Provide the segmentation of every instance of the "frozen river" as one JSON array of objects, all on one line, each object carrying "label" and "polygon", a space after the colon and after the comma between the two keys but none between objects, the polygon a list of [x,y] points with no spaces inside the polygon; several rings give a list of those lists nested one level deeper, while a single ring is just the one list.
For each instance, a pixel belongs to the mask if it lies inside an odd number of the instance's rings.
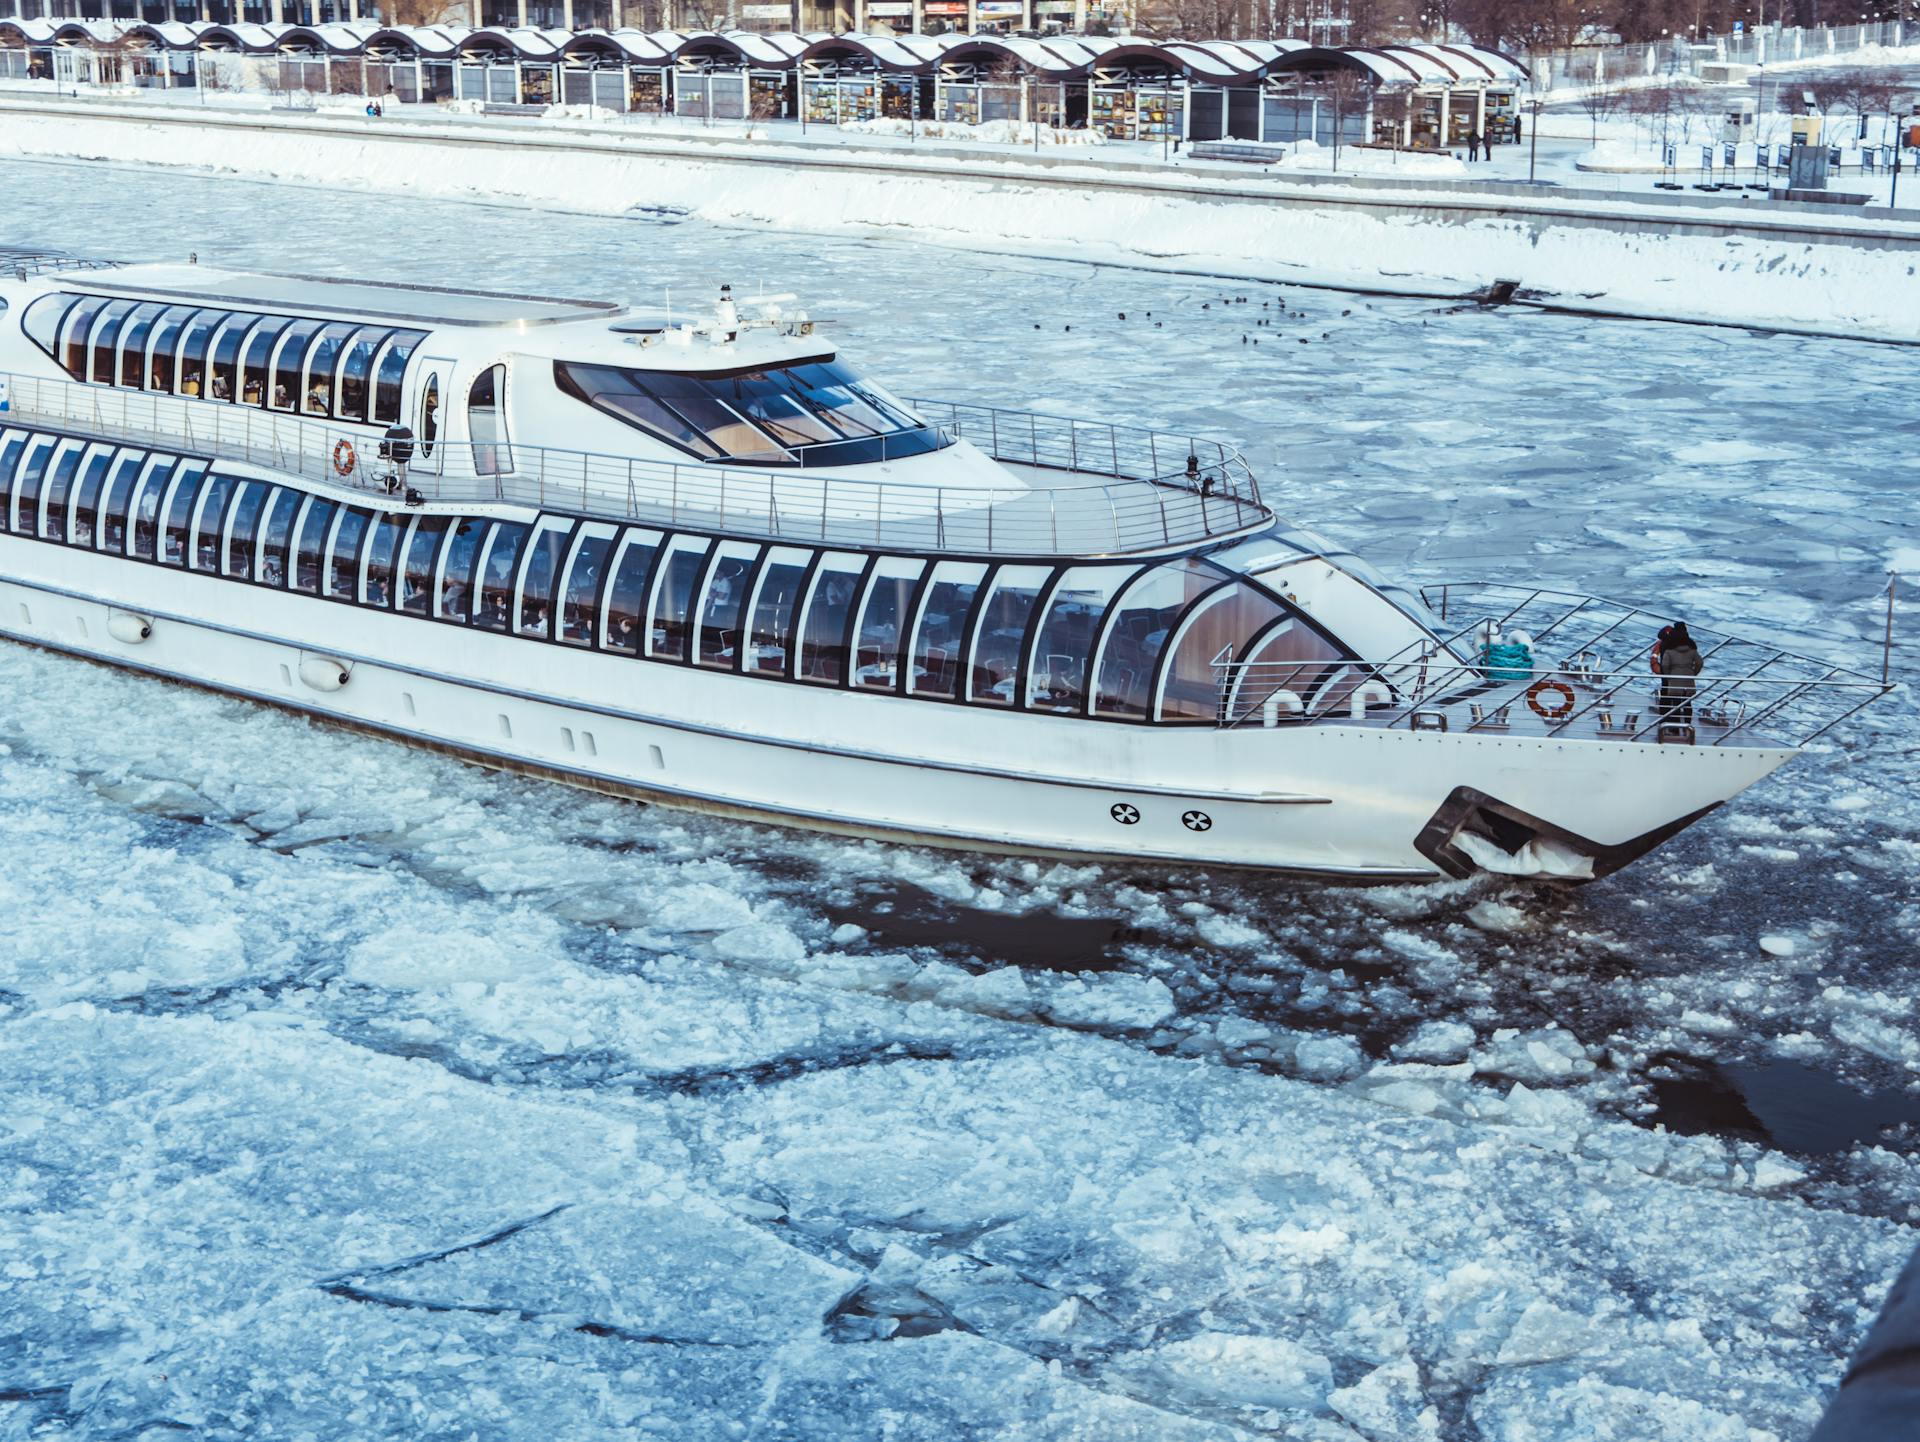
[{"label": "frozen river", "polygon": [[[1920,1222],[1920,811],[1912,784],[1920,727],[1904,690],[1730,807],[1606,883],[1559,893],[1486,882],[1369,891],[964,857],[698,819],[500,776],[221,698],[4,645],[0,695],[0,1436],[334,1438],[1291,1438],[1747,1442],[1804,1437]],[[636,300],[704,300],[722,280],[798,291],[851,354],[900,391],[1210,430],[1240,441],[1286,509],[1406,579],[1540,579],[1770,635],[1876,670],[1886,567],[1920,568],[1911,353],[1871,345],[1374,299],[879,242],[721,229],[664,215],[611,219],[89,167],[0,162],[5,243]]]}]

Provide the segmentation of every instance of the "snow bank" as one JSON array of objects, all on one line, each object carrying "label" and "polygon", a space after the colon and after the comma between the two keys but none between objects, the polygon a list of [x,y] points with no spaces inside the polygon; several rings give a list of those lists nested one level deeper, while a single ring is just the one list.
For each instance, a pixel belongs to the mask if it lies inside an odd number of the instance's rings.
[{"label": "snow bank", "polygon": [[1408,178],[1464,177],[1469,173],[1465,163],[1450,153],[1387,150],[1347,145],[1339,148],[1336,166],[1334,148],[1303,138],[1293,143],[1287,155],[1273,164],[1277,170],[1304,170]]},{"label": "snow bank", "polygon": [[[847,122],[839,127],[842,133],[951,140],[998,145],[1033,145],[1035,136],[1035,125],[1014,120],[999,120],[973,124],[950,121],[927,121],[913,122],[889,118]],[[1041,127],[1038,135],[1042,146],[1098,146],[1106,143],[1106,135],[1096,130]]]}]

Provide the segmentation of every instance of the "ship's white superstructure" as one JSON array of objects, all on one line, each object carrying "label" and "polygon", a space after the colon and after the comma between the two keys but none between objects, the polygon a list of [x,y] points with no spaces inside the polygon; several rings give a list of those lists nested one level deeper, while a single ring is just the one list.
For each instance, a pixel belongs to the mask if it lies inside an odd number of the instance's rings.
[{"label": "ship's white superstructure", "polygon": [[[854,372],[786,296],[673,317],[602,304],[160,265],[93,267],[41,260],[0,285],[0,632],[594,788],[835,830],[997,850],[1255,867],[1375,879],[1495,870],[1588,877],[1614,869],[1774,770],[1802,740],[1879,693],[1875,680],[1695,628],[1709,663],[1682,713],[1656,693],[1643,657],[1657,619],[1612,603],[1549,592],[1454,586],[1418,597],[1272,512],[1236,451],[1219,443],[975,406],[901,400]],[[1532,647],[1522,672],[1482,663],[1495,636]]]}]

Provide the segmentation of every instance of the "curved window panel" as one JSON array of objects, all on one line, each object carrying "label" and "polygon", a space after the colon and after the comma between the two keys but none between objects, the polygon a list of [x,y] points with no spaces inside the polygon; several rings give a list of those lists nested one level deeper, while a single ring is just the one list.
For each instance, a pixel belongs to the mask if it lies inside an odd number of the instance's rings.
[{"label": "curved window panel", "polygon": [[848,673],[849,634],[867,557],[849,553],[829,553],[823,556],[810,587],[801,627],[800,679],[827,684],[844,684]]},{"label": "curved window panel", "polygon": [[1176,627],[1170,658],[1160,684],[1161,692],[1154,719],[1170,721],[1215,721],[1220,711],[1219,674],[1212,668],[1215,658],[1230,647],[1233,658],[1241,657],[1257,633],[1288,615],[1281,605],[1244,582],[1226,583],[1194,605]]},{"label": "curved window panel", "polygon": [[956,695],[961,654],[968,620],[988,567],[980,562],[941,561],[936,565],[927,588],[912,647],[913,667],[906,684],[909,694],[952,698]]},{"label": "curved window panel", "polygon": [[283,319],[276,317],[261,319],[247,334],[242,353],[237,395],[243,404],[263,407],[272,391],[270,364],[279,339],[289,323]]},{"label": "curved window panel", "polygon": [[271,383],[268,404],[272,410],[295,410],[301,394],[305,355],[321,327],[321,322],[309,320],[295,320],[280,335],[273,353]]},{"label": "curved window panel", "polygon": [[561,602],[558,639],[569,644],[587,646],[592,644],[597,607],[608,558],[617,535],[617,527],[604,523],[582,524],[574,543],[560,590]]},{"label": "curved window panel", "polygon": [[1028,678],[1025,704],[1028,708],[1078,714],[1086,709],[1087,682],[1100,623],[1116,590],[1136,572],[1130,566],[1076,567],[1064,573],[1050,595],[1038,634]]},{"label": "curved window panel", "polygon": [[420,453],[423,459],[432,457],[439,433],[440,405],[440,385],[438,373],[431,373],[427,378],[424,385],[421,408]]},{"label": "curved window panel", "polygon": [[434,573],[441,544],[447,533],[449,518],[444,516],[419,516],[405,544],[399,608],[408,613],[423,616],[430,613],[434,590]]},{"label": "curved window panel", "polygon": [[116,453],[111,449],[102,448],[96,451],[87,461],[74,492],[70,533],[68,538],[72,544],[90,547],[95,545],[98,534],[101,490],[114,464]]},{"label": "curved window panel", "polygon": [[1124,592],[1109,614],[1096,671],[1094,715],[1145,720],[1151,712],[1153,682],[1165,647],[1180,616],[1205,593],[1225,581],[1222,573],[1192,560],[1161,565],[1143,574]]},{"label": "curved window panel", "polygon": [[79,471],[85,450],[78,444],[65,447],[54,461],[45,483],[40,532],[45,539],[64,542],[66,538],[67,507],[73,482]]},{"label": "curved window panel", "polygon": [[1053,572],[1045,566],[1004,566],[995,571],[989,591],[981,605],[970,652],[967,700],[988,704],[1010,706],[1014,704],[1017,675],[1031,615],[1039,595]]},{"label": "curved window panel", "polygon": [[704,568],[710,542],[704,537],[674,537],[657,568],[648,620],[646,654],[653,658],[687,660],[690,626],[690,614],[696,585]]},{"label": "curved window panel", "polygon": [[39,348],[57,361],[61,358],[57,346],[63,318],[74,308],[76,297],[69,293],[56,293],[41,296],[29,304],[21,316],[21,329]]},{"label": "curved window panel", "polygon": [[698,429],[631,380],[631,373],[621,368],[579,365],[555,362],[555,383],[562,392],[595,407],[652,436],[707,460],[719,456],[720,452]]},{"label": "curved window panel", "polygon": [[258,579],[268,586],[285,587],[288,579],[295,521],[306,498],[297,490],[283,488],[275,492],[269,501],[264,522],[261,527],[258,567]]},{"label": "curved window panel", "polygon": [[514,581],[521,552],[529,533],[529,526],[517,523],[500,522],[495,524],[478,571],[478,602],[472,624],[496,631],[507,631],[510,621]]},{"label": "curved window panel", "polygon": [[327,539],[333,525],[336,503],[316,497],[309,497],[298,524],[293,573],[293,589],[316,596],[321,593]]},{"label": "curved window panel", "polygon": [[410,519],[402,514],[385,514],[380,517],[367,546],[363,600],[369,606],[391,609],[393,605],[395,562]]},{"label": "curved window panel", "polygon": [[478,519],[461,519],[455,523],[446,551],[435,612],[440,618],[463,622],[468,621],[473,604],[475,571],[481,548],[490,528],[488,521]]},{"label": "curved window panel", "polygon": [[795,646],[794,627],[800,598],[812,560],[812,553],[797,548],[777,547],[769,551],[757,577],[751,607],[748,647],[744,660],[746,671],[766,675],[788,675]]},{"label": "curved window panel", "polygon": [[373,422],[392,424],[400,420],[405,371],[410,358],[422,337],[420,332],[401,332],[396,334],[383,355],[378,359],[373,399],[374,405]]},{"label": "curved window panel", "polygon": [[141,477],[131,513],[133,553],[136,558],[150,560],[158,559],[161,508],[177,464],[172,457],[158,456],[149,460]]},{"label": "curved window panel", "polygon": [[10,528],[13,494],[16,480],[15,469],[28,443],[28,436],[23,432],[15,430],[0,435],[0,528]]},{"label": "curved window panel", "polygon": [[189,556],[190,565],[197,570],[218,573],[221,567],[220,543],[225,523],[227,503],[238,483],[233,478],[215,474],[203,488],[193,528],[193,543]]},{"label": "curved window panel", "polygon": [[164,309],[159,304],[150,303],[137,306],[123,322],[119,339],[119,385],[129,388],[144,388],[149,384],[146,369],[146,343],[151,329]]},{"label": "curved window panel", "polygon": [[225,574],[243,580],[252,579],[259,521],[272,489],[267,483],[254,481],[242,484],[232,507],[232,514],[227,526],[225,549]]},{"label": "curved window panel", "polygon": [[66,311],[62,322],[59,360],[64,370],[75,379],[83,382],[88,379],[88,339],[94,322],[106,305],[103,299],[89,297],[83,299]]},{"label": "curved window panel", "polygon": [[334,414],[347,421],[363,421],[368,418],[373,366],[377,351],[385,332],[360,330],[347,347],[339,369],[339,393]]},{"label": "curved window panel", "polygon": [[301,408],[308,415],[327,416],[333,413],[335,372],[343,348],[354,333],[355,328],[349,325],[330,325],[318,334],[307,355],[302,390],[303,400]]},{"label": "curved window panel", "polygon": [[250,331],[259,322],[259,316],[234,315],[221,322],[209,340],[207,395],[210,400],[233,401],[242,394],[241,369],[242,351]]},{"label": "curved window panel", "polygon": [[357,601],[362,547],[370,528],[371,514],[357,507],[344,507],[336,523],[334,535],[330,545],[327,591],[328,598],[343,601]]},{"label": "curved window panel", "polygon": [[131,498],[146,458],[143,452],[127,451],[117,456],[105,488],[98,540],[99,549],[117,554],[126,554]]},{"label": "curved window panel", "polygon": [[36,438],[36,444],[29,450],[15,489],[12,529],[17,533],[30,536],[38,534],[41,494],[48,471],[55,462],[58,443],[48,438]]},{"label": "curved window panel", "polygon": [[182,327],[193,313],[193,307],[174,306],[161,313],[155,324],[147,348],[147,389],[171,393],[176,387],[176,352]]},{"label": "curved window panel", "polygon": [[202,465],[183,461],[177,466],[164,508],[164,525],[160,558],[163,564],[183,567],[188,564],[191,523],[205,471]]},{"label": "curved window panel", "polygon": [[91,342],[92,355],[91,381],[101,384],[113,384],[117,377],[117,345],[122,324],[133,307],[133,302],[115,300],[103,308],[94,324]]},{"label": "curved window panel", "polygon": [[520,634],[551,638],[554,591],[567,550],[573,525],[570,520],[550,520],[539,523],[532,535],[523,559],[516,612]]},{"label": "curved window panel", "polygon": [[722,542],[703,584],[703,596],[698,610],[700,624],[695,656],[697,664],[715,669],[732,670],[739,652],[740,626],[759,546],[744,542]]},{"label": "curved window panel", "polygon": [[1301,699],[1306,714],[1318,714],[1337,709],[1358,682],[1360,676],[1348,664],[1348,654],[1301,618],[1291,617],[1272,626],[1252,642],[1244,658],[1252,665],[1243,671],[1231,703],[1232,714],[1239,715],[1261,706],[1268,697],[1280,690],[1289,690]]},{"label": "curved window panel", "polygon": [[897,690],[900,679],[900,654],[914,593],[926,563],[919,559],[882,557],[874,564],[856,634],[853,680],[855,685],[867,689]]},{"label": "curved window panel", "polygon": [[602,642],[607,648],[631,654],[639,652],[646,601],[649,594],[655,558],[662,539],[660,532],[628,530],[622,538],[614,563],[614,573],[608,593]]},{"label": "curved window panel", "polygon": [[178,350],[178,392],[183,396],[199,398],[207,394],[207,377],[208,349],[216,327],[225,318],[223,312],[200,310],[193,313],[182,326]]}]

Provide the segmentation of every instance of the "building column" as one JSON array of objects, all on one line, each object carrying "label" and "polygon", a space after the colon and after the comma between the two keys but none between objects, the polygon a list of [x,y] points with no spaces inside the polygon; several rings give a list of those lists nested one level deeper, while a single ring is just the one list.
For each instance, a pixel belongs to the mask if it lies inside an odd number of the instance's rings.
[{"label": "building column", "polygon": [[912,32],[917,34],[924,33],[924,0],[912,0],[911,21],[910,27]]},{"label": "building column", "polygon": [[517,0],[517,26],[524,29],[528,27],[527,0]]},{"label": "building column", "polygon": [[1438,128],[1437,142],[1444,149],[1450,149],[1450,112],[1451,88],[1441,88],[1439,97]]},{"label": "building column", "polygon": [[575,28],[574,7],[574,0],[563,0],[563,28],[571,32]]},{"label": "building column", "polygon": [[967,0],[966,29],[967,33],[972,34],[978,33],[978,17],[977,0]]},{"label": "building column", "polygon": [[1034,0],[1022,0],[1022,15],[1020,28],[1024,30],[1034,30]]},{"label": "building column", "polygon": [[865,33],[867,20],[866,11],[866,0],[853,0],[853,28],[856,33]]}]

